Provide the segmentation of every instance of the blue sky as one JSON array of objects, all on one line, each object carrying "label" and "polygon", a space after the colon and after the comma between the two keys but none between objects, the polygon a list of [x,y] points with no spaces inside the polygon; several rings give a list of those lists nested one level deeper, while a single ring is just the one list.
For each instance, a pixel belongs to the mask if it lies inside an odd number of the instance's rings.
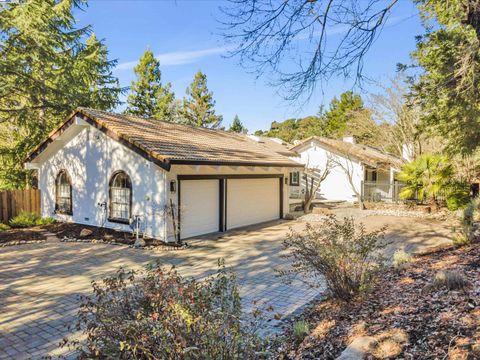
[{"label": "blue sky", "polygon": [[[118,59],[118,65],[114,72],[119,79],[122,86],[129,86],[134,77],[133,68],[141,55],[149,47],[160,58],[163,82],[171,82],[177,98],[183,98],[186,88],[192,80],[196,71],[201,70],[207,74],[209,88],[213,91],[216,102],[216,112],[224,116],[224,125],[228,126],[236,113],[251,132],[260,129],[268,129],[272,121],[279,121],[292,117],[300,117],[315,114],[321,104],[327,105],[332,97],[352,88],[351,81],[340,78],[330,80],[327,86],[315,93],[307,104],[302,105],[285,102],[277,93],[277,89],[269,86],[267,77],[258,79],[238,64],[238,59],[225,57],[228,47],[220,35],[221,27],[218,21],[221,15],[218,9],[225,2],[210,0],[171,1],[112,0],[89,0],[89,7],[75,13],[79,26],[90,24],[98,37],[104,39],[112,59]],[[409,55],[415,46],[415,36],[423,33],[417,10],[410,0],[400,0],[381,35],[372,47],[365,60],[365,74],[380,82],[385,82],[395,75],[396,63],[409,63]],[[374,84],[368,84],[361,93],[367,101],[369,92],[380,92]]]}]

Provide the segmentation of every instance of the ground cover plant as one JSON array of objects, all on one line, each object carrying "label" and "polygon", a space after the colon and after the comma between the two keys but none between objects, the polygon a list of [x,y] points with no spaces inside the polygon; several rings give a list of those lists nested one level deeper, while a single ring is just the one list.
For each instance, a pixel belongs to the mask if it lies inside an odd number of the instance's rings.
[{"label": "ground cover plant", "polygon": [[81,359],[94,358],[133,359],[254,359],[266,356],[255,326],[242,320],[241,305],[234,274],[227,272],[222,265],[216,274],[199,281],[179,275],[175,269],[165,269],[156,264],[139,273],[121,270],[115,275],[93,285],[93,296],[83,298],[77,326],[85,334],[85,339],[80,342],[73,340],[66,341],[66,345],[75,348]]},{"label": "ground cover plant", "polygon": [[56,221],[53,218],[49,217],[42,218],[41,216],[35,213],[23,211],[9,221],[9,225],[13,228],[26,228],[35,226],[39,226],[52,224]]}]

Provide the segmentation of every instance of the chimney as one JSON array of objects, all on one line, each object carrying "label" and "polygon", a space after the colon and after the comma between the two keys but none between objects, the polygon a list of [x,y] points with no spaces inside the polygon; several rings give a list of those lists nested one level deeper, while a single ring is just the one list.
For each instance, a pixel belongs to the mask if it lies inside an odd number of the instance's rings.
[{"label": "chimney", "polygon": [[347,135],[343,137],[343,141],[349,143],[354,144],[356,143],[355,139],[353,135]]}]

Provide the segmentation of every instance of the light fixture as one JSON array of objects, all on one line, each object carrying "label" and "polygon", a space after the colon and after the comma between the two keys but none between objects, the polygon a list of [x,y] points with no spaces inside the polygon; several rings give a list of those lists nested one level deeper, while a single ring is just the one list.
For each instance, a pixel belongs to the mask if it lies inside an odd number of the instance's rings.
[{"label": "light fixture", "polygon": [[175,180],[171,180],[170,183],[170,191],[171,193],[175,193],[176,191],[176,182]]}]

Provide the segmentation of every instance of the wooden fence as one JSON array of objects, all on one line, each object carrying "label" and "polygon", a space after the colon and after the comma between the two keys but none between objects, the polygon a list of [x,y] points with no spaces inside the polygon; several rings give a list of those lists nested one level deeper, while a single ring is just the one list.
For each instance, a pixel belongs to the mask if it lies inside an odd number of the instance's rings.
[{"label": "wooden fence", "polygon": [[40,214],[40,190],[34,189],[30,189],[26,190],[20,190],[4,191],[0,191],[0,223],[8,223],[9,220],[17,215],[22,211],[32,212],[35,213]]}]

